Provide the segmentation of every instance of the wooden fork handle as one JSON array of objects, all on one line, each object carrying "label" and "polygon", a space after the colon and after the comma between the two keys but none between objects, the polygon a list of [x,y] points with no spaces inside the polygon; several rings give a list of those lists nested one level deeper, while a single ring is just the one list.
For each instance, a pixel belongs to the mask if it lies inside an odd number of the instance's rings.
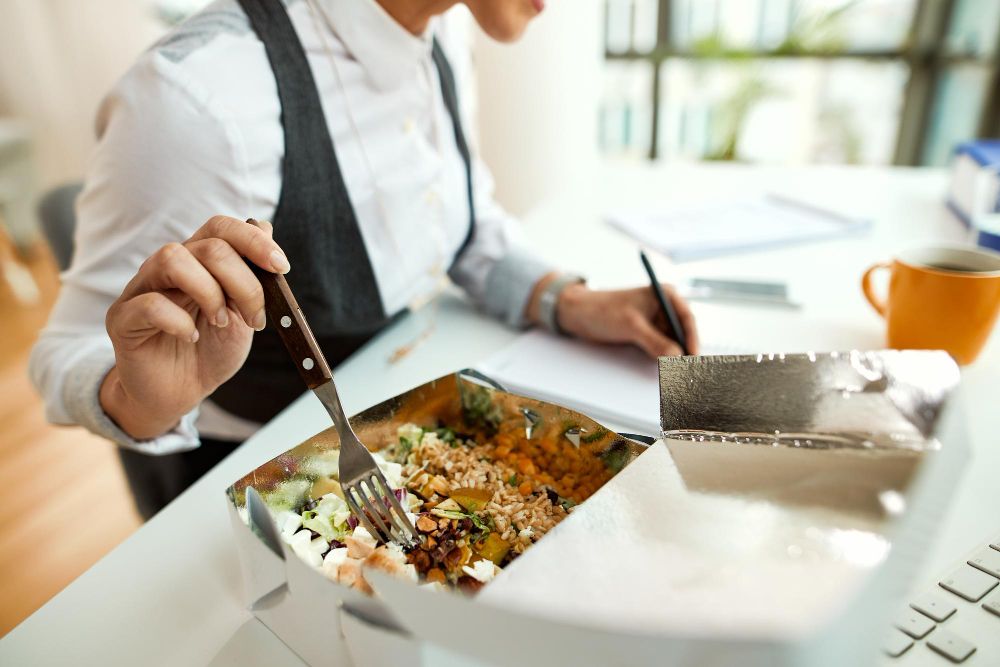
[{"label": "wooden fork handle", "polygon": [[[333,379],[332,372],[284,276],[263,269],[248,261],[248,265],[260,282],[263,289],[268,326],[274,327],[292,358],[300,375],[311,390]],[[259,223],[251,217],[246,223],[260,227]]]}]

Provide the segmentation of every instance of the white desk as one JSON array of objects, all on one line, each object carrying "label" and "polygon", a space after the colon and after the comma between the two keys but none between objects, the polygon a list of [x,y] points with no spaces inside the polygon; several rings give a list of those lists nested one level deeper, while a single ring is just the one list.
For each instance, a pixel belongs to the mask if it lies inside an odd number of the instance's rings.
[{"label": "white desk", "polygon": [[[690,198],[712,192],[740,193],[768,188],[873,219],[876,227],[869,236],[670,267],[659,262],[663,280],[691,275],[776,278],[792,282],[806,302],[802,311],[697,304],[703,339],[725,341],[761,350],[792,351],[881,347],[883,327],[861,296],[859,282],[862,269],[900,245],[923,238],[959,240],[964,233],[941,206],[946,183],[945,172],[924,170],[819,168],[789,170],[718,165],[642,168],[609,165],[576,191],[551,197],[527,219],[529,236],[564,266],[586,273],[599,286],[638,284],[645,280],[632,242],[602,224],[601,213],[611,207]],[[310,395],[299,400],[178,499],[0,642],[0,664],[207,664],[227,642],[227,655],[250,656],[238,664],[299,664],[296,658],[252,624],[235,634],[251,616],[242,608],[240,576],[222,491],[238,477],[329,424],[327,415]],[[348,412],[355,412],[424,381],[478,361],[516,335],[471,310],[459,298],[445,297],[440,304],[435,332],[408,357],[391,367],[386,361],[392,351],[423,331],[417,316],[407,318],[379,337],[336,372]],[[963,389],[976,463],[968,468],[924,570],[927,581],[966,551],[999,531],[1000,471],[1000,413],[993,405],[1000,376],[1000,336],[996,335],[976,365],[963,371]],[[75,529],[86,530],[85,513]],[[72,549],[72,534],[64,542]]]}]

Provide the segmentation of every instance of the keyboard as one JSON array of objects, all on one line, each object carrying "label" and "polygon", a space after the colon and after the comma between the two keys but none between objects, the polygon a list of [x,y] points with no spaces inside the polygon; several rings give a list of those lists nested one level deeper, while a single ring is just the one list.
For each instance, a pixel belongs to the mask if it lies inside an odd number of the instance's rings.
[{"label": "keyboard", "polygon": [[882,643],[883,659],[880,665],[899,667],[966,665],[975,667],[1000,666],[1000,535],[973,551],[942,575],[936,585],[912,598],[894,619],[893,627]]}]

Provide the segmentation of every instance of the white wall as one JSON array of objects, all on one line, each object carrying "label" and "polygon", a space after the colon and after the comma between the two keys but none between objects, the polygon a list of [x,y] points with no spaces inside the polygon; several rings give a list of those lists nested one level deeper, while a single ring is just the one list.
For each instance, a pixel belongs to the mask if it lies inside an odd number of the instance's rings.
[{"label": "white wall", "polygon": [[598,104],[601,86],[602,44],[602,4],[597,0],[549,0],[544,12],[533,21],[523,39],[514,45],[496,44],[478,32],[473,44],[478,91],[479,144],[483,156],[497,179],[497,199],[514,214],[522,214],[547,193],[572,186],[597,160]]},{"label": "white wall", "polygon": [[80,179],[94,139],[93,122],[100,99],[142,51],[164,31],[147,0],[0,0],[0,116],[16,116],[28,123],[33,133],[35,158],[40,184],[46,188],[64,181]]}]

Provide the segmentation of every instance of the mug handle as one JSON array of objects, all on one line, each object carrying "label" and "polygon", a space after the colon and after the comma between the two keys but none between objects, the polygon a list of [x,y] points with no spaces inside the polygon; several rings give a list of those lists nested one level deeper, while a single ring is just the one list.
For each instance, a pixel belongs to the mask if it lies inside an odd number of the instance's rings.
[{"label": "mug handle", "polygon": [[875,293],[872,283],[872,275],[878,270],[891,268],[891,264],[886,262],[880,262],[869,267],[865,272],[862,278],[862,288],[865,296],[870,304],[882,317],[886,317],[886,302],[878,298]]}]

